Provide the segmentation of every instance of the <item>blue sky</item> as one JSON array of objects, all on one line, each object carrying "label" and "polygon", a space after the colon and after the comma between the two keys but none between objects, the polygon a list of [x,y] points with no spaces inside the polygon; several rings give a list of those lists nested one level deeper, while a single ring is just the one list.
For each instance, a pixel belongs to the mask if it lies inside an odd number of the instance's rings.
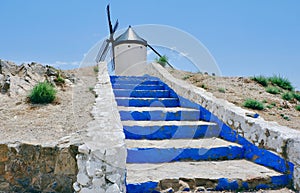
[{"label": "blue sky", "polygon": [[216,60],[223,75],[232,76],[272,75],[277,74],[288,77],[300,90],[300,79],[298,75],[300,71],[300,1],[294,0],[281,1],[277,0],[221,0],[190,0],[180,1],[170,0],[132,1],[78,0],[0,0],[0,58],[17,62],[34,61],[51,64],[75,64],[82,60],[84,54],[97,42],[107,35],[108,31],[105,9],[106,4],[110,3],[113,20],[119,19],[121,29],[130,25],[153,24],[160,24],[173,26],[189,33],[201,41],[208,49]]}]

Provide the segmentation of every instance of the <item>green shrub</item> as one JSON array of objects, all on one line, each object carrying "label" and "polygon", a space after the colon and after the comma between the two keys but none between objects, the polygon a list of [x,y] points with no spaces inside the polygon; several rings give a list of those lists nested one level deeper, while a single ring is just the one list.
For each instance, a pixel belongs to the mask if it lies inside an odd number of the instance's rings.
[{"label": "green shrub", "polygon": [[252,99],[248,99],[244,102],[243,106],[251,109],[258,110],[263,110],[264,108],[264,107],[263,103],[260,102],[256,100]]},{"label": "green shrub", "polygon": [[276,85],[282,88],[283,89],[291,91],[295,89],[294,88],[291,83],[287,78],[275,75],[274,76],[269,78],[269,81],[274,85]]},{"label": "green shrub", "polygon": [[280,93],[280,89],[276,87],[272,86],[268,86],[266,89],[266,93],[267,92],[271,94],[279,94]]},{"label": "green shrub", "polygon": [[65,80],[59,73],[57,77],[54,81],[59,84],[64,84],[65,82]]},{"label": "green shrub", "polygon": [[221,93],[225,93],[226,92],[224,88],[220,88],[217,90]]},{"label": "green shrub", "polygon": [[191,75],[186,75],[181,79],[186,80],[188,79],[193,76]]},{"label": "green shrub", "polygon": [[265,87],[268,86],[268,78],[264,77],[266,76],[259,75],[261,76],[255,76],[251,78],[251,79],[255,81],[261,85]]},{"label": "green shrub", "polygon": [[53,102],[56,96],[56,91],[52,85],[50,83],[46,82],[40,82],[42,83],[38,83],[32,90],[29,96],[29,99],[31,103],[38,104],[44,104]]},{"label": "green shrub", "polygon": [[93,69],[95,73],[98,73],[99,72],[99,68],[97,64],[96,67],[95,65]]},{"label": "green shrub", "polygon": [[298,111],[300,111],[300,105],[298,105],[294,108]]},{"label": "green shrub", "polygon": [[168,62],[168,57],[165,55],[164,55],[159,58],[157,60],[157,58],[154,60],[162,66],[165,67]]},{"label": "green shrub", "polygon": [[300,102],[300,94],[299,94],[295,92],[294,94],[293,92],[293,97]]},{"label": "green shrub", "polygon": [[282,94],[282,99],[289,101],[293,99],[294,97],[293,93],[289,92],[284,92],[286,93]]}]

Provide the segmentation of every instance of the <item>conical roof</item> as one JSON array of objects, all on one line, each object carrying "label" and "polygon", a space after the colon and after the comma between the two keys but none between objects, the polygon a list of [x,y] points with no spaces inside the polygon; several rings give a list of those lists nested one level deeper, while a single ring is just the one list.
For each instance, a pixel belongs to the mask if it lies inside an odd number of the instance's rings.
[{"label": "conical roof", "polygon": [[130,25],[127,30],[122,34],[115,39],[114,44],[115,45],[126,43],[135,43],[145,45],[147,45],[147,41],[142,38],[138,35],[137,34],[131,27]]}]

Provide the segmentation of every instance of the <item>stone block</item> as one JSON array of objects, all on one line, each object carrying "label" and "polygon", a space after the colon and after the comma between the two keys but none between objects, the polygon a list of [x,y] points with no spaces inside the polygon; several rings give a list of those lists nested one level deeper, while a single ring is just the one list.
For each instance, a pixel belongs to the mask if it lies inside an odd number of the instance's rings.
[{"label": "stone block", "polygon": [[77,173],[77,163],[75,158],[70,153],[68,148],[64,148],[59,154],[56,160],[55,168],[54,173],[54,174],[59,175],[76,175]]},{"label": "stone block", "polygon": [[8,161],[8,152],[9,150],[7,145],[5,144],[0,144],[0,162],[4,162]]}]

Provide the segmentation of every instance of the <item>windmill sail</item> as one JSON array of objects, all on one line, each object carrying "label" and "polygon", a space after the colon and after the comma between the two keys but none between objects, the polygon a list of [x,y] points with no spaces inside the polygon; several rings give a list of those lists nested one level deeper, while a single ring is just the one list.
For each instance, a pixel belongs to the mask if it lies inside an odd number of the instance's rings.
[{"label": "windmill sail", "polygon": [[[108,40],[107,38],[103,43],[102,46],[101,46],[96,58],[96,62],[104,61],[106,57],[108,52],[110,49],[110,45],[112,45],[114,41],[114,40],[113,36],[118,27],[119,24],[118,19],[116,22],[114,26],[112,26],[112,24],[110,14],[110,10],[109,3],[106,8],[107,12],[107,16],[108,22],[109,31],[110,35]],[[114,61],[113,64],[112,68],[114,71]],[[113,55],[113,61],[114,59],[114,53]],[[114,52],[113,48],[112,51],[113,52]]]},{"label": "windmill sail", "polygon": [[107,38],[102,44],[99,51],[97,56],[96,58],[96,62],[104,61],[110,48],[109,47],[110,42]]}]

